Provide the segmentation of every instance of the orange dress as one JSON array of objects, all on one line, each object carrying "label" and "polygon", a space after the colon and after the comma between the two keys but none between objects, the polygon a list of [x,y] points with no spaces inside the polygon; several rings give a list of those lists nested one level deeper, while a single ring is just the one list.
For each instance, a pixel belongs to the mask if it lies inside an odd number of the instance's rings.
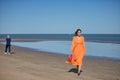
[{"label": "orange dress", "polygon": [[83,36],[77,37],[79,36],[75,36],[75,38],[74,36],[72,42],[71,51],[73,52],[72,61],[71,59],[71,64],[75,66],[79,65],[80,67],[82,64],[82,60],[84,56],[85,52],[85,46],[84,37]]}]

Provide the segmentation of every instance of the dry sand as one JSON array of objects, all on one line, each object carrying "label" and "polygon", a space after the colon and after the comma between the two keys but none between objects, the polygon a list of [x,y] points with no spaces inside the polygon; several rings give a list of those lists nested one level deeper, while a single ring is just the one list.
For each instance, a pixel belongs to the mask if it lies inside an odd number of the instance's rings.
[{"label": "dry sand", "polygon": [[[4,53],[4,45],[0,44],[0,80],[120,80],[120,60],[107,59],[103,58],[86,57],[84,58],[82,70],[83,70],[82,74],[78,77],[76,71],[76,67],[73,66],[65,63],[66,58],[67,60],[67,55],[54,54],[50,53],[33,51],[33,50],[26,48],[16,46],[12,46],[12,51],[15,53],[10,55],[6,54],[2,54]],[[68,72],[71,68],[73,71],[74,72]]]}]

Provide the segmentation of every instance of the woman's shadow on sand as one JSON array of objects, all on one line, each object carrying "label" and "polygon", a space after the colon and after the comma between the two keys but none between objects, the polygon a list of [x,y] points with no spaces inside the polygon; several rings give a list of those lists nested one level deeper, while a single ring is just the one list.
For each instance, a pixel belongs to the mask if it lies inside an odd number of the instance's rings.
[{"label": "woman's shadow on sand", "polygon": [[[78,73],[78,69],[76,68],[71,68],[68,72]],[[84,70],[80,70],[80,73],[84,72],[82,71]]]},{"label": "woman's shadow on sand", "polygon": [[72,72],[77,73],[78,72],[77,68],[72,68],[67,72]]}]

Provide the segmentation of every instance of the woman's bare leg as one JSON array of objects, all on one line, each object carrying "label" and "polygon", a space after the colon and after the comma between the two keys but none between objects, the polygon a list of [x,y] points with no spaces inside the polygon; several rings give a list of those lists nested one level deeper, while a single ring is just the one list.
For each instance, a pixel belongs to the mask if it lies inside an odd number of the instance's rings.
[{"label": "woman's bare leg", "polygon": [[82,66],[77,66],[78,68],[78,77],[80,75],[81,67]]}]

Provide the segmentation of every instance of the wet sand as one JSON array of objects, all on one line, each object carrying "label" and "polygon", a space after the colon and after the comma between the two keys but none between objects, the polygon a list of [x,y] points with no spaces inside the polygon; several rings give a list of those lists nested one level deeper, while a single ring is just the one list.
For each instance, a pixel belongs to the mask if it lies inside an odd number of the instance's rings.
[{"label": "wet sand", "polygon": [[[34,51],[31,49],[16,46],[12,46],[12,53],[11,55],[5,54],[4,55],[4,51],[5,45],[0,44],[0,80],[120,80],[120,60],[116,60],[103,58],[91,57],[85,57],[83,61],[83,65],[82,70],[83,70],[82,74],[78,77],[76,71],[77,73],[76,67],[69,64],[66,64],[65,61],[67,59],[67,55],[58,54],[42,52]],[[70,70],[72,70],[72,72],[67,72]]]}]

